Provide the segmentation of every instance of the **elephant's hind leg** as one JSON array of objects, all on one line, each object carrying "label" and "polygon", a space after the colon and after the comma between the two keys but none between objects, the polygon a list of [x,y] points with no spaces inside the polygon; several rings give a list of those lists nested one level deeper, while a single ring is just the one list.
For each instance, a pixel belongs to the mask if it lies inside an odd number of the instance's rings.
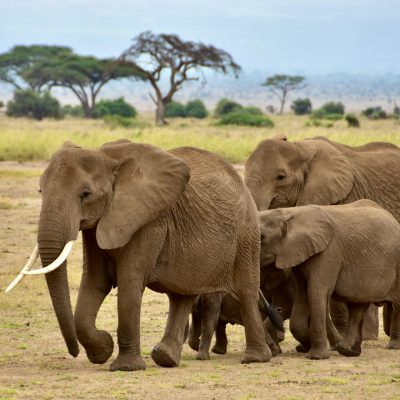
[{"label": "elephant's hind leg", "polygon": [[390,340],[387,346],[388,349],[394,349],[399,350],[400,348],[400,305],[392,304],[392,311],[390,327]]},{"label": "elephant's hind leg", "polygon": [[151,356],[155,363],[163,367],[175,367],[179,365],[180,361],[186,323],[194,301],[195,301],[195,296],[184,296],[176,294],[168,294],[170,305],[166,328],[164,335],[160,343],[156,345],[152,351]]},{"label": "elephant's hind leg", "polygon": [[347,331],[344,339],[336,344],[336,348],[339,353],[346,356],[359,356],[361,353],[361,349],[363,320],[369,306],[369,304],[348,304],[349,312],[349,317]]},{"label": "elephant's hind leg", "polygon": [[226,328],[227,322],[223,321],[224,320],[219,319],[217,324],[216,331],[216,342],[212,349],[212,352],[216,354],[226,354],[227,350],[228,340],[226,334]]}]

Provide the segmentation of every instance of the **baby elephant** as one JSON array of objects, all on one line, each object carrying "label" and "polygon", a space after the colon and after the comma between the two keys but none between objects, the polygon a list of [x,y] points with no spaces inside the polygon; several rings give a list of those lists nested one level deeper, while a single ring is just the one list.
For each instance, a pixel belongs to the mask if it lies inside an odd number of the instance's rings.
[{"label": "baby elephant", "polygon": [[358,356],[361,352],[361,333],[364,314],[370,303],[392,302],[393,308],[388,349],[400,349],[400,225],[392,215],[371,200],[361,200],[347,205],[317,206],[313,205],[264,211],[260,213],[262,246],[261,255],[261,262],[265,263],[274,262],[278,268],[283,269],[295,267],[293,270],[298,288],[290,321],[292,334],[303,343],[309,339],[310,349],[307,356],[312,359],[325,359],[329,357],[327,342],[327,326],[330,320],[328,309],[330,297],[347,303],[349,310],[349,321],[345,337],[336,336],[336,349],[342,354],[348,356]]}]

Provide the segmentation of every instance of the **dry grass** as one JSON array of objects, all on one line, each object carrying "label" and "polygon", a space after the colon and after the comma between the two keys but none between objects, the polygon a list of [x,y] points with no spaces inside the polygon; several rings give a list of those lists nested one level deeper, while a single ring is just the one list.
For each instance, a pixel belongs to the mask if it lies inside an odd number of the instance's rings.
[{"label": "dry grass", "polygon": [[110,129],[102,120],[66,119],[59,121],[52,120],[38,121],[0,117],[0,160],[15,160],[19,161],[40,160],[47,160],[67,139],[85,147],[96,147],[108,141],[112,141],[121,138],[127,138],[133,141],[153,144],[165,149],[183,146],[191,146],[203,148],[220,154],[232,162],[243,162],[254,148],[259,141],[277,134],[286,134],[293,140],[299,140],[308,137],[323,135],[337,141],[353,145],[358,145],[371,141],[378,140],[389,141],[400,145],[400,121],[391,119],[376,121],[370,121],[360,116],[361,129],[348,128],[345,121],[337,121],[333,128],[306,126],[307,117],[297,117],[292,115],[272,116],[275,128],[233,127],[217,127],[213,119],[198,120],[186,119],[171,119],[170,124],[164,127],[157,127],[152,124],[152,115],[140,115],[141,120],[139,126],[134,128],[124,128]]},{"label": "dry grass", "polygon": [[[0,293],[0,399],[225,399],[370,399],[400,399],[400,352],[385,350],[387,339],[381,331],[379,341],[365,342],[361,358],[346,358],[332,351],[330,360],[310,361],[294,351],[295,342],[289,335],[283,346],[284,353],[265,364],[251,365],[240,365],[239,361],[244,343],[243,327],[230,326],[228,333],[230,341],[228,354],[224,356],[212,355],[211,361],[196,361],[194,352],[184,345],[181,367],[173,369],[158,368],[149,357],[151,349],[162,337],[167,315],[167,296],[146,290],[143,301],[141,333],[142,348],[148,367],[146,371],[133,373],[121,372],[112,373],[108,371],[109,363],[102,365],[91,365],[83,351],[75,360],[68,355],[56,321],[43,277],[27,277],[11,294]],[[4,289],[23,265],[32,250],[36,237],[40,200],[37,190],[37,170],[7,163],[5,172],[0,170],[0,193],[10,202],[20,206],[0,209],[0,290]],[[115,290],[108,297],[99,313],[98,327],[109,331],[116,341],[117,312]],[[74,248],[68,267],[72,300],[75,304],[81,273],[81,249],[79,245]]]}]

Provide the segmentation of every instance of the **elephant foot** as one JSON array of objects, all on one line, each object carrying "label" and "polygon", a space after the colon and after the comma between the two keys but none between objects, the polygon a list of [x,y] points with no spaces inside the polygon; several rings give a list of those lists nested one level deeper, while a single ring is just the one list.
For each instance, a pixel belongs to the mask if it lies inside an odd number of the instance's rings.
[{"label": "elephant foot", "polygon": [[387,346],[386,345],[386,349],[396,350],[400,350],[400,341],[399,339],[397,340],[390,340]]},{"label": "elephant foot", "polygon": [[225,347],[214,345],[211,351],[216,354],[218,354],[222,355],[227,353],[227,349],[226,345]]},{"label": "elephant foot", "polygon": [[348,357],[356,357],[360,355],[361,353],[361,344],[357,343],[352,346],[349,345],[345,342],[340,342],[336,344],[336,350],[341,354]]},{"label": "elephant foot", "polygon": [[327,349],[315,349],[311,348],[307,354],[306,357],[313,360],[317,360],[328,359],[329,357],[329,350]]},{"label": "elephant foot", "polygon": [[84,344],[88,359],[95,364],[103,364],[109,359],[113,352],[114,344],[113,340],[111,336],[108,332],[104,331],[98,331],[97,337],[94,343],[90,345]]},{"label": "elephant foot", "polygon": [[255,363],[267,362],[272,358],[272,354],[271,351],[268,346],[265,346],[258,351],[254,350],[246,350],[245,354],[242,356],[241,361],[242,364]]},{"label": "elephant foot", "polygon": [[282,351],[279,345],[280,344],[272,344],[274,345],[270,345],[270,349],[272,354],[272,357],[278,356],[277,355],[282,353]]},{"label": "elephant foot", "polygon": [[170,348],[165,344],[165,343],[161,342],[155,346],[151,352],[151,356],[154,362],[160,366],[170,368],[179,366],[180,362],[180,355],[174,355]]},{"label": "elephant foot", "polygon": [[122,354],[120,353],[116,359],[111,363],[110,367],[110,371],[133,371],[144,370],[146,369],[146,365],[144,361],[141,356],[137,356],[133,358],[131,355],[127,354]]},{"label": "elephant foot", "polygon": [[199,351],[196,356],[196,359],[199,360],[210,360],[210,356],[208,352],[204,351]]},{"label": "elephant foot", "polygon": [[195,351],[199,351],[199,345],[200,341],[199,338],[192,338],[189,334],[189,339],[188,341],[189,347]]},{"label": "elephant foot", "polygon": [[309,349],[310,351],[310,346],[300,343],[296,346],[295,350],[300,353],[308,353]]}]

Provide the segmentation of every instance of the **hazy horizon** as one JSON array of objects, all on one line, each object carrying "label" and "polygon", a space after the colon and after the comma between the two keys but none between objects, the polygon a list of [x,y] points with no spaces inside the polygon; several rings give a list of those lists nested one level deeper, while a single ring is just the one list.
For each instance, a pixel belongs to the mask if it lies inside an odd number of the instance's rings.
[{"label": "hazy horizon", "polygon": [[246,72],[262,71],[278,73],[325,74],[339,73],[360,74],[372,74],[399,73],[400,53],[397,48],[400,36],[400,6],[395,0],[372,1],[368,0],[338,0],[329,3],[313,0],[293,0],[273,1],[251,0],[244,3],[236,0],[208,1],[161,0],[145,1],[117,0],[113,2],[102,0],[66,0],[62,3],[48,0],[37,0],[33,2],[25,0],[2,0],[0,4],[0,54],[17,44],[54,44],[70,46],[79,54],[90,54],[100,57],[116,57],[131,44],[131,39],[142,31],[149,30],[159,33],[176,33],[184,39],[209,43],[228,51]]}]

